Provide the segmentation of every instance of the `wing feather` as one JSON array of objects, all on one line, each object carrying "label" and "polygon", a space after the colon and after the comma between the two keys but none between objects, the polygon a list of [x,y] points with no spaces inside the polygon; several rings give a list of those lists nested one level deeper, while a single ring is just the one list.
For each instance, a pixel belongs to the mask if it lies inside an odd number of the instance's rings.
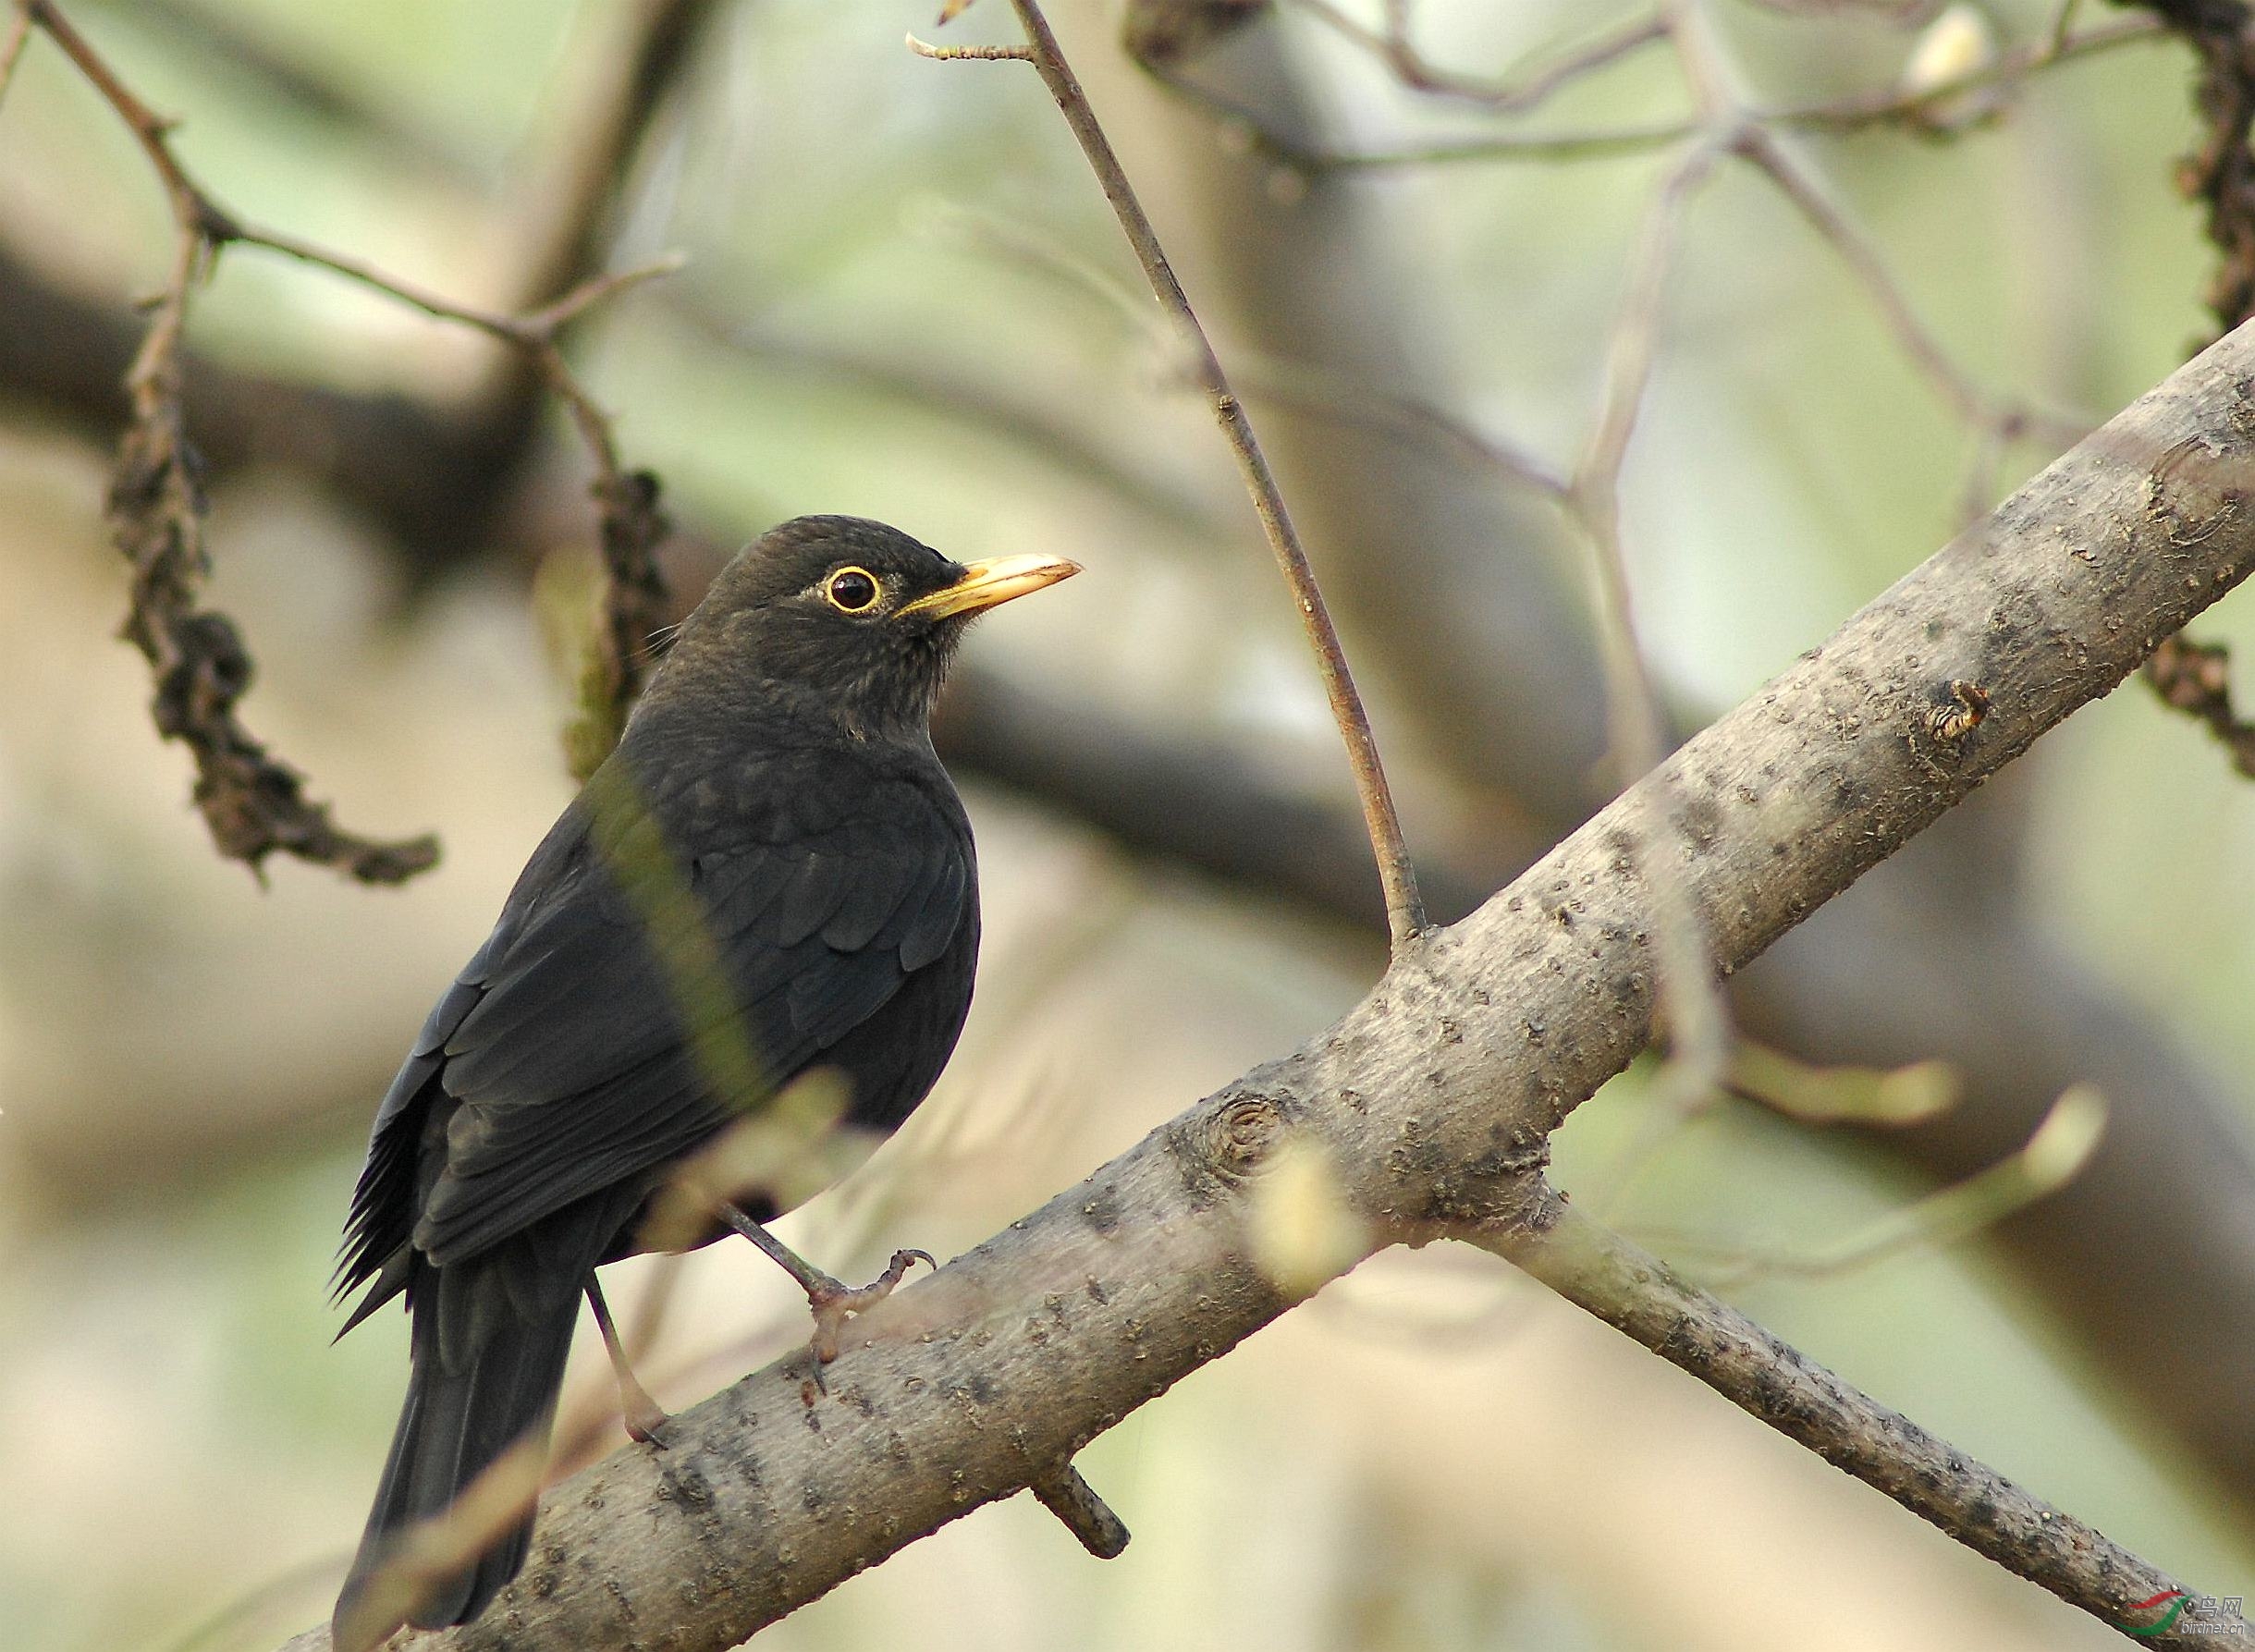
[{"label": "wing feather", "polygon": [[[494,936],[443,1000],[394,1086],[442,1094],[451,1105],[438,1171],[411,1215],[371,1222],[352,1262],[368,1278],[411,1230],[415,1246],[442,1265],[485,1250],[567,1204],[645,1175],[695,1148],[730,1117],[696,1069],[696,1029],[681,1014],[643,923],[585,841],[580,853],[558,857],[544,887],[520,887]],[[926,787],[895,782],[849,821],[800,802],[746,821],[719,847],[694,820],[682,832],[701,851],[690,864],[691,885],[754,1053],[778,1083],[811,1066],[890,1001],[912,974],[936,961],[974,915],[970,841],[957,804]],[[412,1179],[416,1132],[380,1126],[369,1169],[396,1190],[402,1160]]]}]

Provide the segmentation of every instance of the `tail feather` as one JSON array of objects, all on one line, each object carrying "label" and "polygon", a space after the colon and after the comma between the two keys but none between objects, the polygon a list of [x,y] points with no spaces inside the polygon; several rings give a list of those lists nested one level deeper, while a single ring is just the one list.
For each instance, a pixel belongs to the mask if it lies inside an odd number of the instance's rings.
[{"label": "tail feather", "polygon": [[521,1241],[442,1268],[419,1263],[410,1291],[412,1315],[411,1383],[367,1528],[332,1618],[332,1640],[340,1652],[375,1645],[404,1621],[430,1630],[470,1621],[518,1573],[527,1555],[533,1522],[531,1509],[504,1534],[440,1578],[412,1577],[388,1567],[407,1530],[448,1510],[479,1475],[521,1441],[544,1451],[576,1321],[581,1284],[594,1258],[574,1267],[561,1257],[538,1258]]}]

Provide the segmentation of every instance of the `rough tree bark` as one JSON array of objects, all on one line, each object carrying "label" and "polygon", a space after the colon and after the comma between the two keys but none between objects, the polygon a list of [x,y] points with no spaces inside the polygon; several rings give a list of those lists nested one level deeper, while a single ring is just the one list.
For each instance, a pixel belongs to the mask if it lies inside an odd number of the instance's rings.
[{"label": "rough tree bark", "polygon": [[[1722,973],[1735,970],[1879,862],[2239,581],[2255,556],[2255,520],[2240,484],[2255,476],[2255,326],[2204,353],[1856,615],[1831,640],[1684,747],[1475,914],[1408,948],[1366,1000],[1330,1030],[1195,1105],[1083,1183],[867,1315],[820,1399],[794,1354],[680,1417],[670,1451],[621,1450],[550,1495],[527,1572],[484,1621],[426,1645],[518,1651],[655,1640],[680,1648],[728,1646],[942,1524],[1054,1474],[1085,1442],[1292,1305],[1249,1258],[1247,1201],[1264,1166],[1288,1138],[1325,1156],[1377,1246],[1461,1236],[1573,1279],[1575,1298],[1977,1548],[2111,1622],[2166,1579],[1926,1437],[1896,1433],[1884,1412],[1828,1377],[1813,1405],[1804,1361],[1631,1256],[1605,1266],[1557,1266],[1562,1204],[1544,1180],[1550,1132],[1648,1042],[1655,994],[1647,866],[1678,879]],[[2235,1619],[2199,1645],[2255,1646]]]}]

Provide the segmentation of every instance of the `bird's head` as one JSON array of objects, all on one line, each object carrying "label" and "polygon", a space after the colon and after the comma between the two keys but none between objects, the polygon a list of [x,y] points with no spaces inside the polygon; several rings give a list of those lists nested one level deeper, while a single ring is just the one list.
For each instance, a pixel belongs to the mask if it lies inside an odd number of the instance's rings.
[{"label": "bird's head", "polygon": [[786,521],[753,543],[725,568],[680,631],[664,668],[651,686],[652,698],[750,691],[767,705],[832,716],[852,733],[864,737],[922,729],[963,630],[983,611],[1080,572],[1079,565],[1060,557],[1028,554],[962,564],[880,522],[843,516],[807,516]]}]

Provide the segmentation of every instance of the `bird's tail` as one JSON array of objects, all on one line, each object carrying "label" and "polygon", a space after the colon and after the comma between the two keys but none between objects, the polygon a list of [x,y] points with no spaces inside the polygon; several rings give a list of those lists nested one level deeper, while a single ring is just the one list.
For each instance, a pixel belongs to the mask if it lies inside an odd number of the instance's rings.
[{"label": "bird's tail", "polygon": [[[469,1621],[516,1575],[525,1560],[533,1524],[533,1503],[574,1328],[582,1279],[595,1257],[568,1270],[558,1256],[538,1257],[521,1235],[492,1251],[442,1267],[418,1263],[411,1284],[411,1371],[409,1389],[368,1524],[333,1615],[332,1641],[338,1652],[374,1646],[405,1621],[426,1630]],[[479,1477],[507,1455],[510,1462],[460,1510],[460,1555],[415,1553],[400,1540],[416,1524],[448,1511]]]}]

